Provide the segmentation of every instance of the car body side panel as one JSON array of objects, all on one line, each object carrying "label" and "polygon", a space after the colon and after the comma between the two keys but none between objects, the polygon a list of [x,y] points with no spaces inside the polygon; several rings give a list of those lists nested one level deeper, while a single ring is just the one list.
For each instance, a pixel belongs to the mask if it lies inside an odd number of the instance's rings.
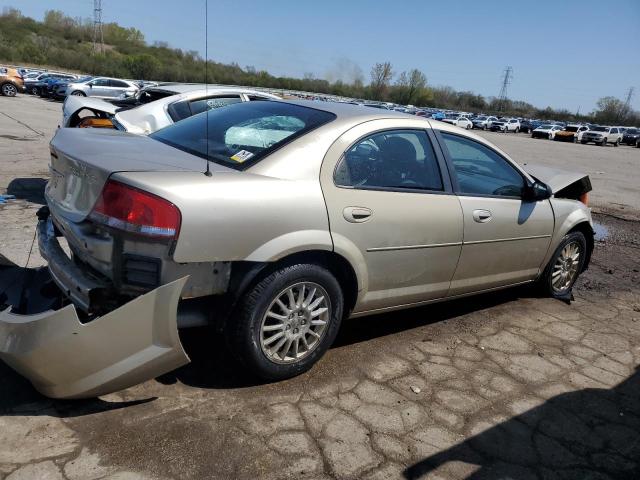
[{"label": "car body side panel", "polygon": [[158,195],[174,203],[181,210],[182,222],[173,257],[176,262],[244,261],[248,260],[262,262],[273,261],[291,253],[307,250],[333,250],[326,209],[318,180],[300,181],[286,180],[243,172],[223,173],[215,172],[209,177],[201,173],[176,172],[169,175],[163,172],[122,172],[113,175],[113,178]]},{"label": "car body side panel", "polygon": [[177,304],[187,278],[183,277],[137,298],[115,310],[86,324],[80,322],[73,305],[69,305],[59,310],[30,315],[11,314],[10,308],[0,313],[0,358],[31,381],[38,391],[51,398],[89,398],[120,390],[170,371],[189,362],[180,342],[177,330]]}]

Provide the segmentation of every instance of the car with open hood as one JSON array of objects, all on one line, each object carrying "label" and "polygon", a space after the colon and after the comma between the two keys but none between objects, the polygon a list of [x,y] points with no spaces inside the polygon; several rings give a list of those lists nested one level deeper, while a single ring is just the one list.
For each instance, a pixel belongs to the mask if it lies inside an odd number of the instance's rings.
[{"label": "car with open hood", "polygon": [[562,131],[563,127],[559,125],[549,124],[542,124],[534,129],[531,133],[531,138],[545,138],[550,140],[554,139],[557,132]]},{"label": "car with open hood", "polygon": [[558,141],[575,143],[579,142],[582,138],[583,133],[589,130],[589,127],[585,125],[567,125],[564,129],[556,132],[554,136],[554,140]]},{"label": "car with open hood", "polygon": [[67,98],[63,106],[62,127],[95,128],[108,128],[139,134],[148,134],[206,110],[218,108],[240,102],[272,100],[281,98],[272,94],[247,88],[194,84],[164,84],[143,89],[133,98],[122,98],[109,102],[104,100],[72,96]]},{"label": "car with open hood", "polygon": [[[207,323],[226,335],[235,360],[261,378],[277,381],[309,370],[331,345],[344,319],[408,308],[523,284],[536,284],[549,296],[567,299],[580,272],[587,268],[593,245],[592,221],[586,198],[591,187],[588,175],[526,165],[526,170],[487,140],[451,125],[404,114],[329,102],[252,101],[235,103],[195,115],[146,136],[109,129],[58,129],[50,145],[51,177],[45,191],[46,205],[38,213],[38,245],[49,266],[29,280],[29,292],[4,296],[5,308],[0,311],[0,358],[31,381],[38,390],[51,397],[78,398],[105,394],[154,377],[189,362],[176,329]],[[60,245],[61,236],[69,247],[70,255]],[[38,308],[29,304],[39,298]]]}]

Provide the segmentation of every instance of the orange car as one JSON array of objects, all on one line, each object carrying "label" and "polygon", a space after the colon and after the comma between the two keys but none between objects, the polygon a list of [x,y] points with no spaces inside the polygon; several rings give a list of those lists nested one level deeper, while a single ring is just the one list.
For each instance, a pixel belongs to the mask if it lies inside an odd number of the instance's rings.
[{"label": "orange car", "polygon": [[0,93],[5,96],[11,97],[15,96],[19,92],[24,92],[25,90],[23,78],[19,72],[16,69],[7,67],[0,67]]}]

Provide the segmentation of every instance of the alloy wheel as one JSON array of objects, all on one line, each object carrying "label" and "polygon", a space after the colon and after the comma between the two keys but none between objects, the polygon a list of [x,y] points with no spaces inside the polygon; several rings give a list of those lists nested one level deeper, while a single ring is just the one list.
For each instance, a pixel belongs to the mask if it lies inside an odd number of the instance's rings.
[{"label": "alloy wheel", "polygon": [[331,304],[329,296],[325,289],[315,282],[300,282],[288,287],[280,292],[270,304],[262,320],[260,331],[260,342],[263,353],[274,363],[289,364],[297,362],[309,355],[318,346],[326,331],[331,318]]},{"label": "alloy wheel", "polygon": [[562,292],[571,286],[575,280],[577,276],[581,258],[581,245],[576,241],[572,241],[563,247],[554,264],[551,277],[552,287],[555,292]]},{"label": "alloy wheel", "polygon": [[2,86],[2,93],[3,95],[11,97],[16,95],[17,94],[17,90],[15,86],[11,84],[6,84]]}]

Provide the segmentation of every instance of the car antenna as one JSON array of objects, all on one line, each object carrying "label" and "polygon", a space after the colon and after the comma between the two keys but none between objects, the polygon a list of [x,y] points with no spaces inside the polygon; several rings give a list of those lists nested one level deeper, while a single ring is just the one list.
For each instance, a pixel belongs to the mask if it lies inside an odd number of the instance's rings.
[{"label": "car antenna", "polygon": [[[205,91],[205,98],[208,99],[208,0],[205,0],[205,64],[204,69]],[[206,120],[206,150],[205,157],[206,167],[205,176],[209,177],[213,176],[210,170],[210,162],[208,158],[209,154],[209,113],[208,109],[205,110]]]}]

